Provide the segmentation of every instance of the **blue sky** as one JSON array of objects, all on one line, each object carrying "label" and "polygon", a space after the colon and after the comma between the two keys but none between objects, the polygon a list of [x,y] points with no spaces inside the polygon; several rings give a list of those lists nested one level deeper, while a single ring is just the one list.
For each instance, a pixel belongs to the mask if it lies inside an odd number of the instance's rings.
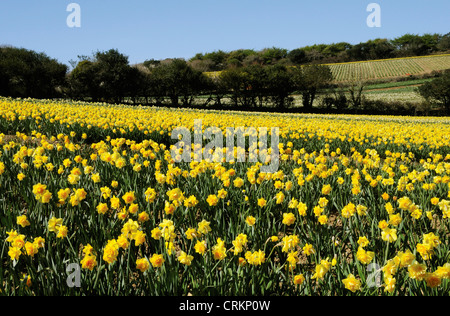
[{"label": "blue sky", "polygon": [[[291,0],[178,0],[153,1],[127,0],[0,0],[0,45],[10,45],[43,52],[67,65],[70,60],[76,60],[78,55],[86,55],[115,48],[129,57],[130,63],[139,63],[148,59],[181,58],[189,59],[196,54],[219,50],[229,51],[242,48],[260,50],[267,47],[282,47],[290,50],[312,44],[346,42],[355,44],[376,38],[394,38],[407,33],[419,34],[430,33],[450,33],[450,0],[413,1],[399,0],[317,0],[313,1]],[[69,28],[65,22],[69,14],[66,9],[71,2],[79,3],[81,10],[81,28]],[[369,28],[365,22],[369,14],[365,9],[372,2],[379,3],[381,10],[381,27]]]}]

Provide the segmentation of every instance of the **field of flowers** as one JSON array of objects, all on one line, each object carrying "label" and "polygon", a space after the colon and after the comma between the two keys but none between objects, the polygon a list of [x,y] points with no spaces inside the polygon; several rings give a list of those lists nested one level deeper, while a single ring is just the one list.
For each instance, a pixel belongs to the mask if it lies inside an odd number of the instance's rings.
[{"label": "field of flowers", "polygon": [[419,104],[423,102],[423,98],[419,94],[414,91],[407,91],[405,88],[405,91],[397,90],[399,91],[391,91],[387,90],[383,91],[376,91],[372,92],[368,91],[363,94],[367,100],[380,100],[390,102],[401,102],[415,104]]},{"label": "field of flowers", "polygon": [[[1,241],[0,295],[360,295],[448,295],[450,288],[449,228],[450,204],[450,118],[440,118],[273,114],[118,106],[38,100],[15,100],[2,98],[0,102],[0,234]],[[195,119],[202,119],[202,127],[215,126],[225,131],[226,127],[279,127],[279,170],[274,173],[260,173],[261,163],[206,160],[176,163],[171,154],[171,130],[183,125],[193,132]]]}]

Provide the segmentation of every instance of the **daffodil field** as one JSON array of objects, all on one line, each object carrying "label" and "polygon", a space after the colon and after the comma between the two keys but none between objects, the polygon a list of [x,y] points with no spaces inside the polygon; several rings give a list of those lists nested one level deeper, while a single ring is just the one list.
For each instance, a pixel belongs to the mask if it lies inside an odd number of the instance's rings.
[{"label": "daffodil field", "polygon": [[[306,295],[448,295],[450,290],[449,222],[450,212],[450,119],[443,117],[408,117],[255,113],[138,107],[43,100],[0,98],[0,234],[1,240],[0,295],[177,295],[272,295],[283,296]],[[170,133],[181,125],[193,131],[195,119],[201,119],[204,127],[217,126],[225,133],[226,127],[277,127],[279,131],[279,169],[273,173],[260,172],[263,162],[206,161],[175,162],[170,150],[174,142]]]}]

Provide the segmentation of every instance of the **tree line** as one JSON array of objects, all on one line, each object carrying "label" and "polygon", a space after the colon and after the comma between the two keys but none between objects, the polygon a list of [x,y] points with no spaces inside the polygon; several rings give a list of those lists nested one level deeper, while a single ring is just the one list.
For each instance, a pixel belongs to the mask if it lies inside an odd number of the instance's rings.
[{"label": "tree line", "polygon": [[160,62],[146,62],[140,65],[129,66],[126,56],[113,49],[109,51],[97,53],[93,59],[82,59],[68,76],[67,92],[70,97],[75,99],[124,103],[126,99],[133,103],[178,106],[191,106],[200,99],[203,106],[225,106],[225,103],[237,107],[263,107],[286,108],[292,105],[293,99],[291,95],[295,92],[302,95],[304,108],[311,108],[318,91],[331,83],[334,78],[329,66],[311,65],[307,67],[288,67],[281,65],[269,65],[265,66],[256,64],[243,67],[227,69],[216,76],[209,76],[202,72],[193,68],[185,59],[176,59]]},{"label": "tree line", "polygon": [[205,53],[198,53],[189,60],[190,65],[195,69],[206,72],[213,71],[219,71],[236,67],[243,67],[254,64],[267,65],[281,64],[286,66],[310,64],[317,64],[346,62],[405,57],[422,56],[442,52],[446,52],[450,50],[450,33],[443,35],[435,33],[419,35],[413,34],[406,34],[393,39],[379,38],[353,45],[347,42],[343,42],[328,44],[319,44],[297,48],[290,50],[284,48],[274,47],[268,48],[258,51],[250,49],[242,49],[226,52],[221,50]]},{"label": "tree line", "polygon": [[[193,66],[191,62],[183,59],[149,60],[137,65],[130,65],[128,58],[116,49],[95,53],[91,56],[78,56],[78,61],[71,61],[73,69],[69,71],[69,67],[44,54],[21,48],[7,47],[0,47],[0,95],[9,97],[60,98],[98,102],[142,104],[163,106],[193,106],[242,109],[288,109],[294,104],[293,94],[301,96],[303,110],[311,110],[319,92],[332,87],[333,76],[328,66],[314,63],[295,66],[278,63],[252,63],[224,69],[217,76],[211,76]],[[335,90],[323,100],[327,109],[345,110],[351,107],[355,108],[361,105],[361,94],[363,87],[351,86],[344,90]],[[432,102],[450,110],[448,84],[449,71],[440,78],[418,90],[427,102]],[[273,50],[263,58],[273,61],[281,56]]]},{"label": "tree line", "polygon": [[183,59],[176,59],[160,62],[148,62],[138,65],[130,65],[127,57],[115,49],[96,53],[91,56],[79,56],[79,60],[73,63],[74,69],[68,73],[68,67],[41,53],[4,46],[0,51],[0,95],[14,97],[51,98],[57,97],[96,102],[144,104],[179,106],[192,106],[200,97],[203,105],[224,105],[223,99],[228,98],[235,107],[268,107],[285,108],[292,104],[292,93],[297,90],[303,95],[304,107],[310,108],[319,89],[330,83],[333,77],[329,67],[316,65],[304,68],[291,68],[281,65],[262,66],[257,64],[246,67],[232,68],[222,72],[218,77],[211,77],[196,69]]},{"label": "tree line", "polygon": [[49,57],[43,53],[38,53],[33,51],[11,47],[0,47],[0,95],[4,96],[19,97],[46,98],[51,98],[60,96],[64,93],[63,88],[66,84],[66,78],[68,67]]}]

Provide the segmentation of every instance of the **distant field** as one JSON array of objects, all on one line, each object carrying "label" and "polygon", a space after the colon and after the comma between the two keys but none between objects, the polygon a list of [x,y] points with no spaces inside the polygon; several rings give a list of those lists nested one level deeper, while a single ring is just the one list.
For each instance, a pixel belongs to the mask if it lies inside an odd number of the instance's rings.
[{"label": "distant field", "polygon": [[421,57],[392,59],[336,64],[329,64],[334,76],[336,82],[344,82],[352,80],[369,80],[386,79],[405,76],[425,74],[433,71],[449,69],[450,67],[450,54],[445,55],[427,56]]},{"label": "distant field", "polygon": [[[400,58],[368,61],[331,64],[325,64],[330,67],[336,82],[347,82],[353,80],[380,80],[393,78],[404,77],[411,75],[419,75],[441,70],[450,69],[450,54],[441,55],[417,57]],[[220,74],[220,72],[207,72],[206,74],[210,76],[216,76]]]},{"label": "distant field", "polygon": [[416,87],[433,80],[432,78],[429,78],[425,79],[417,79],[400,81],[388,82],[378,83],[367,85],[365,89],[366,91],[375,92],[390,90],[394,90],[411,91],[415,89]]},{"label": "distant field", "polygon": [[[363,90],[363,95],[370,100],[377,100],[394,101],[414,103],[419,103],[423,101],[423,99],[416,91],[417,87],[433,79],[430,78],[426,79],[417,79],[401,81],[386,82],[370,84],[366,85]],[[315,108],[321,105],[323,97],[329,95],[325,92],[321,92],[316,97],[314,104]],[[294,99],[293,107],[302,107],[302,97],[298,94],[291,95]],[[225,97],[221,100],[223,104],[230,104],[232,103],[231,99]],[[205,100],[206,96],[197,98],[197,105],[202,104]],[[346,95],[349,97],[348,90]]]}]

